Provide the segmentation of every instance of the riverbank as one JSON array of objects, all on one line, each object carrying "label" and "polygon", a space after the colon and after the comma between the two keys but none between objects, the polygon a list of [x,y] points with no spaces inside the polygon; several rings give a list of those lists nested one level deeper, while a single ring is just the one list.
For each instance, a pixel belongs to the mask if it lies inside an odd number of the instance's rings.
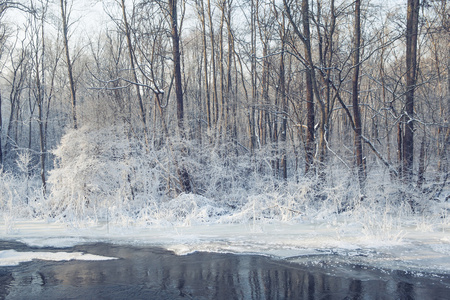
[{"label": "riverbank", "polygon": [[442,274],[420,273],[385,269],[349,263],[334,255],[326,254],[302,256],[302,260],[296,259],[279,259],[260,255],[201,252],[180,255],[159,247],[102,243],[89,243],[63,248],[45,247],[32,247],[16,242],[0,241],[0,249],[15,248],[20,252],[31,252],[35,251],[53,253],[63,252],[117,258],[113,260],[84,260],[56,261],[36,260],[15,266],[0,268],[0,299],[195,299],[321,299],[325,298],[340,299],[444,299],[450,290],[450,276]]},{"label": "riverbank", "polygon": [[118,245],[155,246],[172,251],[178,255],[184,255],[195,252],[207,252],[245,254],[256,254],[285,259],[300,260],[304,257],[322,255],[338,257],[355,264],[407,271],[450,274],[450,241],[448,235],[450,228],[444,227],[437,230],[415,226],[396,228],[376,234],[364,233],[364,228],[362,224],[314,222],[293,223],[281,222],[237,224],[210,224],[186,226],[150,227],[116,227],[111,224],[86,224],[82,227],[69,226],[68,224],[42,221],[14,220],[14,224],[8,228],[4,222],[0,223],[0,239],[21,242],[29,246],[65,248],[88,243],[105,242]]}]

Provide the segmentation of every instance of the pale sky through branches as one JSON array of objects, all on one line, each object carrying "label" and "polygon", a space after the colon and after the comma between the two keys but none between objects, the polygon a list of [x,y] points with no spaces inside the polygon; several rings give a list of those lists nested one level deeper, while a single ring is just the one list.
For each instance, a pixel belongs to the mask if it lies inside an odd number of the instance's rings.
[{"label": "pale sky through branches", "polygon": [[[102,31],[106,29],[108,25],[111,21],[110,17],[105,11],[117,4],[113,1],[83,0],[72,1],[70,18],[71,26],[71,32],[76,36],[75,41],[86,38],[92,38]],[[380,16],[396,9],[406,10],[406,2],[398,0],[393,1],[373,0],[368,4],[380,7]],[[4,16],[3,22],[12,26],[21,26],[26,23],[27,13],[16,9],[9,9]],[[50,1],[49,6],[48,21],[54,28],[59,21],[60,15],[59,1]],[[195,14],[188,11],[185,16],[184,22],[188,23],[190,18],[196,18]],[[362,5],[368,5],[365,0]],[[189,11],[189,2],[186,7]],[[38,6],[40,4],[34,4]]]}]

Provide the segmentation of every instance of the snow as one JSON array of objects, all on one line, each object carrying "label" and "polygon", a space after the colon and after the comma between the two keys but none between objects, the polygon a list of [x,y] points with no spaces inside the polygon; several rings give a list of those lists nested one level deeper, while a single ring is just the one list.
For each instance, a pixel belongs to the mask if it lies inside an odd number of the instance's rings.
[{"label": "snow", "polygon": [[54,261],[84,260],[85,261],[111,260],[117,258],[82,253],[78,252],[39,252],[31,251],[33,252],[19,252],[12,249],[10,250],[6,250],[0,251],[0,266],[14,266],[20,264],[18,263],[27,262],[37,259],[41,260]]},{"label": "snow", "polygon": [[[368,175],[363,198],[354,173],[350,169],[342,168],[340,161],[330,162],[325,179],[320,176],[290,176],[287,181],[274,176],[271,163],[273,152],[270,147],[262,148],[251,155],[244,153],[237,155],[229,143],[218,147],[196,145],[195,141],[171,140],[171,147],[151,148],[144,151],[142,141],[121,124],[113,127],[83,127],[77,130],[71,130],[62,138],[60,146],[52,152],[56,157],[55,168],[49,171],[47,196],[42,194],[38,175],[30,179],[27,172],[0,172],[0,240],[20,241],[34,247],[50,247],[67,248],[78,244],[101,242],[164,247],[180,255],[200,251],[262,254],[295,261],[309,260],[324,255],[337,260],[377,267],[433,272],[450,273],[450,189],[432,179],[424,189],[418,189],[391,178],[388,171],[382,167],[372,166]],[[184,194],[179,190],[178,173],[175,162],[182,164],[188,171],[196,193]],[[27,157],[21,164],[27,165]],[[189,148],[189,156],[184,155]]]},{"label": "snow", "polygon": [[[230,224],[217,223],[158,227],[132,227],[114,226],[102,223],[81,228],[71,227],[64,223],[24,220],[15,220],[13,231],[8,230],[3,222],[0,228],[0,239],[19,241],[34,247],[56,247],[63,248],[85,243],[106,242],[117,244],[159,246],[172,251],[179,255],[183,255],[198,251],[266,255],[300,262],[324,255],[339,261],[389,269],[395,269],[411,271],[450,274],[450,242],[449,238],[450,226],[446,225],[434,230],[423,226],[407,226],[386,232],[382,235],[370,235],[362,225],[340,221],[330,223],[325,221],[283,222],[279,221]],[[111,259],[76,253],[61,253],[51,254],[43,252],[29,253],[20,253],[9,250],[0,252],[0,265],[12,264],[33,259],[67,260],[74,259]]]}]

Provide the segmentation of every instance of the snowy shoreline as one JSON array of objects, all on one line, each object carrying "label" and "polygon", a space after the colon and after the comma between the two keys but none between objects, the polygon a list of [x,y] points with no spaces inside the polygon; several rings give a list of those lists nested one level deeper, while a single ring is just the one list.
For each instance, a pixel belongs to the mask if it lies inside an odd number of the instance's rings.
[{"label": "snowy shoreline", "polygon": [[[349,263],[387,269],[396,269],[406,271],[445,274],[450,274],[450,240],[448,236],[450,226],[435,229],[412,226],[399,228],[378,236],[366,234],[362,225],[347,223],[306,222],[302,223],[272,222],[268,223],[258,222],[243,224],[200,224],[188,226],[151,227],[114,226],[110,224],[85,225],[77,228],[61,223],[31,220],[14,220],[14,224],[0,223],[0,240],[18,241],[32,247],[43,248],[47,247],[66,248],[80,244],[102,242],[117,244],[161,247],[171,251],[178,255],[184,255],[198,251],[241,254],[253,254],[266,255],[295,262],[314,261],[314,257],[327,257],[333,260],[340,260]],[[0,255],[0,265],[4,262]]]}]

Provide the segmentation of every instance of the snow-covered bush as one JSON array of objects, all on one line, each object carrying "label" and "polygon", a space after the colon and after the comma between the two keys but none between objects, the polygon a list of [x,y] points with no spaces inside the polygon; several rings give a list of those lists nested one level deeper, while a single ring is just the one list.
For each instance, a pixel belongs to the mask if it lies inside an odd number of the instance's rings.
[{"label": "snow-covered bush", "polygon": [[[5,223],[5,228],[7,228],[7,232],[12,232],[15,218],[40,218],[42,217],[44,197],[42,191],[40,179],[36,176],[30,176],[27,171],[26,173],[19,172],[15,174],[11,172],[0,169],[0,218],[2,218]],[[28,159],[22,158],[26,161]],[[20,165],[17,167],[20,169]]]},{"label": "snow-covered bush", "polygon": [[182,194],[175,198],[161,204],[158,214],[154,215],[161,221],[165,221],[173,225],[188,225],[202,223],[208,223],[217,221],[226,211],[225,209],[217,205],[217,203],[200,195],[190,194]]},{"label": "snow-covered bush", "polygon": [[[70,131],[62,138],[60,146],[53,151],[56,158],[56,167],[51,171],[48,179],[50,194],[44,205],[33,211],[70,222],[105,221],[122,226],[180,226],[216,222],[220,223],[289,222],[324,222],[330,224],[360,224],[364,234],[381,239],[398,239],[398,235],[391,233],[402,226],[398,220],[408,220],[415,213],[402,197],[404,193],[401,185],[390,177],[385,167],[372,167],[368,173],[365,190],[360,190],[355,170],[338,159],[329,161],[322,173],[311,176],[305,176],[291,164],[289,171],[290,175],[287,180],[277,177],[273,169],[277,155],[269,144],[250,153],[243,148],[236,152],[236,145],[231,142],[221,144],[199,143],[195,140],[183,140],[175,137],[148,139],[148,143],[127,125],[118,125],[101,127],[97,124]],[[182,190],[178,171],[181,167],[187,171],[193,192],[187,195]],[[448,222],[448,208],[435,212],[437,223]],[[4,190],[13,191],[7,181]],[[2,200],[3,211],[7,200]]]},{"label": "snow-covered bush", "polygon": [[147,201],[156,195],[161,181],[161,174],[154,157],[150,153],[145,151],[142,144],[121,126],[117,126],[98,129],[86,126],[76,130],[71,130],[63,137],[60,146],[53,152],[57,160],[57,166],[50,173],[48,181],[51,186],[52,193],[49,200],[52,216],[81,217],[105,217],[107,208],[116,207],[121,211],[131,211],[136,207],[142,207],[142,201]]}]

